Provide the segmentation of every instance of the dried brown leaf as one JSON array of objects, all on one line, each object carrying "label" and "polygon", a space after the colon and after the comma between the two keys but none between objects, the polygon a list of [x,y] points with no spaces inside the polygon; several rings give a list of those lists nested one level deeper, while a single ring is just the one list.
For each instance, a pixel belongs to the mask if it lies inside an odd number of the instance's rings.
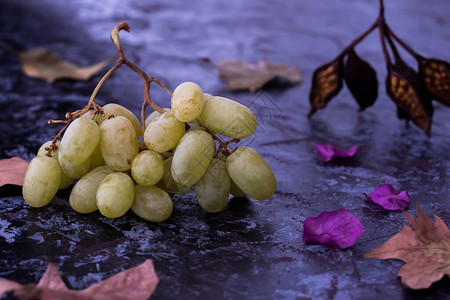
[{"label": "dried brown leaf", "polygon": [[234,90],[249,90],[252,92],[262,88],[266,83],[276,78],[279,78],[288,82],[294,85],[300,83],[302,79],[298,68],[289,68],[289,66],[282,64],[276,64],[265,61],[259,61],[257,65],[253,65],[243,61],[233,61],[224,59],[217,67],[219,71],[219,77],[227,82],[226,88]]},{"label": "dried brown leaf", "polygon": [[398,117],[401,118],[411,119],[413,123],[423,130],[428,134],[430,134],[432,120],[433,110],[431,103],[431,99],[423,89],[422,85],[418,80],[417,73],[408,66],[402,62],[402,63],[388,67],[388,74],[386,78],[386,90],[388,95],[396,104],[398,108]]},{"label": "dried brown leaf", "polygon": [[348,88],[360,107],[361,111],[374,104],[378,95],[378,82],[376,76],[376,71],[372,68],[368,62],[359,57],[353,48],[348,51],[347,59],[344,66],[343,75]]},{"label": "dried brown leaf", "polygon": [[0,296],[4,293],[8,291],[18,289],[22,287],[22,285],[16,282],[0,278]]},{"label": "dried brown leaf", "polygon": [[402,260],[406,262],[399,270],[398,274],[401,278],[403,284],[412,289],[420,289],[429,288],[433,282],[440,280],[445,275],[450,276],[450,231],[445,224],[439,217],[435,215],[435,224],[426,216],[421,208],[417,204],[418,218],[414,219],[410,214],[404,213],[412,227],[405,225],[402,230],[382,245],[371,251],[365,254],[365,257],[384,259],[394,258]]},{"label": "dried brown leaf", "polygon": [[341,89],[343,85],[342,81],[343,77],[343,57],[337,57],[336,59],[317,68],[314,72],[312,78],[312,85],[309,97],[311,109],[307,117],[310,117],[319,109],[325,108],[329,101],[338,94]]},{"label": "dried brown leaf", "polygon": [[48,83],[63,78],[68,78],[76,80],[86,80],[96,74],[106,66],[110,62],[105,61],[86,67],[80,67],[70,62],[61,59],[56,55],[48,50],[38,48],[40,49],[35,49],[29,50],[19,53],[19,57],[21,62],[23,71],[27,76],[46,80]]},{"label": "dried brown leaf", "polygon": [[18,185],[22,186],[24,177],[28,167],[29,162],[21,158],[17,157],[12,157],[14,158],[4,159],[0,160],[0,186],[8,184]]},{"label": "dried brown leaf", "polygon": [[33,284],[21,285],[15,282],[3,279],[0,279],[0,295],[7,291],[14,290],[14,295],[21,299],[61,300],[122,300],[126,299],[141,300],[146,300],[152,295],[157,285],[159,280],[156,274],[151,260],[147,260],[139,266],[121,272],[84,290],[69,290],[62,280],[55,264],[49,263],[46,271],[37,285]]},{"label": "dried brown leaf", "polygon": [[419,62],[419,77],[422,82],[435,99],[445,105],[450,106],[450,65],[448,62],[436,59],[420,59]]}]

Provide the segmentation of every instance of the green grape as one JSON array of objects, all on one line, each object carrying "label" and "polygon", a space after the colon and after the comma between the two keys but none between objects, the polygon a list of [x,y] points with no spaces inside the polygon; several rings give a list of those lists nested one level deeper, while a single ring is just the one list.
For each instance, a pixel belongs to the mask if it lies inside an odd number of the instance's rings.
[{"label": "green grape", "polygon": [[89,159],[79,164],[75,164],[67,160],[59,158],[59,164],[63,173],[72,178],[79,178],[86,174],[89,170],[89,167],[90,163]]},{"label": "green grape", "polygon": [[180,141],[174,154],[171,169],[172,175],[176,182],[184,185],[191,186],[195,184],[205,173],[212,159],[215,149],[215,144],[211,136],[206,131],[195,130],[187,133]]},{"label": "green grape", "polygon": [[144,140],[147,147],[151,150],[161,153],[168,151],[174,148],[178,143],[183,136],[185,132],[185,123],[178,121],[175,117],[172,112],[166,112],[161,115],[156,117],[152,120],[150,122],[146,128],[144,135]]},{"label": "green grape", "polygon": [[67,175],[62,171],[61,172],[61,177],[60,182],[59,189],[64,189],[68,187],[73,183],[74,179],[75,178],[70,177]]},{"label": "green grape", "polygon": [[116,171],[126,171],[130,169],[132,162],[138,151],[138,144],[135,131],[131,123],[126,117],[119,116],[104,121],[100,127],[101,134],[100,137],[100,146],[102,155],[107,165]]},{"label": "green grape", "polygon": [[98,125],[92,120],[81,118],[77,118],[67,128],[61,141],[58,157],[59,161],[64,160],[74,164],[81,164],[87,160],[95,149],[97,145],[100,135],[100,131]]},{"label": "green grape", "polygon": [[122,216],[128,211],[132,204],[134,199],[135,190],[133,182],[129,176],[121,172],[115,172],[106,176],[100,184],[96,194],[96,204],[101,214],[110,218],[116,218]]},{"label": "green grape", "polygon": [[101,166],[94,169],[82,177],[74,186],[72,190],[69,198],[69,202],[72,208],[76,211],[80,213],[89,213],[97,210],[96,196],[98,188],[105,177],[110,174],[114,172],[110,167],[106,166]]},{"label": "green grape", "polygon": [[134,179],[138,184],[146,186],[150,186],[155,184],[160,181],[164,173],[164,163],[161,155],[156,152],[149,150],[145,150],[138,154],[134,159],[132,163],[131,172]]},{"label": "green grape", "polygon": [[222,159],[213,158],[206,172],[200,180],[196,184],[194,188],[199,205],[206,211],[212,213],[221,211],[225,206],[228,201],[228,197],[230,193],[230,178],[227,171],[226,164]]},{"label": "green grape", "polygon": [[57,160],[50,157],[42,156],[36,156],[30,163],[24,178],[22,193],[26,203],[33,207],[41,207],[48,204],[56,194],[60,185],[61,177],[61,169]]},{"label": "green grape", "polygon": [[124,107],[120,105],[112,103],[110,103],[103,106],[103,108],[106,112],[115,116],[116,117],[121,116],[127,118],[131,123],[136,133],[137,138],[138,138],[143,135],[142,134],[142,130],[141,125],[138,119],[131,111]]},{"label": "green grape", "polygon": [[80,114],[80,118],[84,118],[93,120],[95,122],[100,126],[103,121],[107,119],[107,117],[105,114],[101,113],[97,113],[96,115],[94,110],[89,110],[81,115]]},{"label": "green grape", "polygon": [[153,222],[161,222],[169,218],[173,210],[173,204],[171,199],[167,192],[158,187],[154,186],[145,186],[137,185],[135,188],[135,195],[133,203],[131,209],[135,214],[144,219]]},{"label": "green grape", "polygon": [[246,197],[246,194],[235,184],[233,180],[231,180],[230,189],[230,194],[231,194],[235,197],[239,198],[243,198]]},{"label": "green grape", "polygon": [[239,147],[227,158],[226,163],[228,172],[231,178],[238,187],[248,196],[256,200],[263,200],[268,198],[274,194],[276,190],[276,180],[274,175],[268,164],[265,161],[256,151],[248,147]]},{"label": "green grape", "polygon": [[169,193],[179,194],[183,195],[189,193],[191,189],[191,187],[180,184],[179,184],[173,179],[171,171],[172,161],[173,157],[172,156],[167,158],[164,162],[164,173],[162,179],[159,183],[160,187]]},{"label": "green grape", "polygon": [[[61,172],[61,179],[59,189],[64,189],[70,186],[72,183],[74,179],[66,174],[62,171]],[[46,157],[52,143],[52,140],[46,142],[40,147],[38,151],[37,156],[46,156]],[[51,158],[55,159],[57,161],[59,166],[58,155],[59,151],[60,141],[56,141],[56,144],[57,148],[56,149],[51,151]]]},{"label": "green grape", "polygon": [[205,126],[210,130],[228,137],[240,139],[246,138],[253,134],[257,125],[257,121],[255,116],[251,111],[251,110],[237,102],[223,97],[214,96],[206,101],[202,113],[198,118],[203,126]]},{"label": "green grape", "polygon": [[192,82],[184,82],[178,86],[174,91],[171,98],[171,107],[175,117],[179,120],[183,122],[189,122],[195,120],[201,113],[203,109],[204,103],[204,95],[202,89],[196,84]]},{"label": "green grape", "polygon": [[105,162],[102,155],[101,151],[100,142],[99,142],[91,155],[89,159],[90,164],[89,165],[89,171],[101,166],[105,165]]},{"label": "green grape", "polygon": [[[59,157],[60,141],[56,141],[57,149],[51,151],[51,157],[57,161],[61,168],[61,180],[59,189],[64,189],[71,185],[74,179],[74,178],[78,178],[85,174],[88,171],[86,167],[86,162],[78,165],[71,163],[67,160],[63,160],[64,169],[59,161]],[[38,151],[37,156],[47,156],[48,150],[53,141],[47,141],[40,147]],[[67,170],[68,174],[63,170]]]},{"label": "green grape", "polygon": [[[150,122],[154,119],[160,116],[161,114],[161,113],[157,111],[154,111],[146,118],[145,122],[146,128]],[[168,108],[164,108],[162,109],[166,112],[171,112],[172,110]]]},{"label": "green grape", "polygon": [[[50,147],[52,143],[52,140],[45,142],[39,149],[37,155],[38,156],[46,156],[49,150],[50,150],[49,146]],[[51,151],[51,157],[56,158],[54,159],[58,160],[58,157],[60,145],[60,141],[58,139],[55,144],[57,148],[56,149]]]}]

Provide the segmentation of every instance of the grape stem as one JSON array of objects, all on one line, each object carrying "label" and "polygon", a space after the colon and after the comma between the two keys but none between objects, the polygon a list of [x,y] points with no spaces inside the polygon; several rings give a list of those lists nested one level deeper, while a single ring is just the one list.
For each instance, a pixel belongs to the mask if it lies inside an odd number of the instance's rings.
[{"label": "grape stem", "polygon": [[120,42],[119,33],[120,29],[129,32],[130,28],[128,23],[125,20],[114,27],[111,32],[111,38],[116,47],[118,56],[118,64],[122,65],[123,64],[125,65],[140,76],[144,82],[144,99],[141,110],[141,122],[143,131],[145,132],[145,113],[146,107],[150,106],[155,110],[162,114],[165,112],[164,110],[151,100],[150,93],[150,86],[152,82],[155,82],[167,92],[171,96],[172,94],[170,90],[160,81],[154,77],[150,77],[142,70],[126,58],[122,47]]},{"label": "grape stem", "polygon": [[217,155],[222,147],[226,151],[228,155],[231,155],[235,150],[228,147],[229,144],[234,142],[238,143],[240,140],[234,138],[228,141],[224,142],[219,138],[216,135],[200,122],[200,120],[196,119],[195,122],[197,122],[205,131],[211,135],[213,139],[217,141],[219,143],[219,147],[216,152]]},{"label": "grape stem", "polygon": [[[164,110],[152,101],[150,97],[150,86],[152,82],[156,82],[161,87],[170,95],[172,95],[171,91],[160,81],[154,77],[149,77],[147,74],[126,58],[120,42],[119,31],[122,30],[129,32],[130,28],[128,22],[124,21],[117,24],[112,30],[110,36],[117,50],[118,60],[117,64],[106,73],[98,83],[91,96],[87,104],[83,109],[70,113],[65,113],[66,120],[49,120],[49,125],[65,123],[65,125],[52,140],[52,143],[46,155],[51,157],[51,151],[56,150],[57,148],[56,143],[57,139],[61,137],[62,133],[67,129],[71,122],[89,110],[94,108],[95,114],[99,113],[106,114],[102,107],[95,103],[95,98],[98,92],[106,80],[117,70],[124,65],[128,67],[142,78],[144,82],[144,99],[141,110],[141,122],[143,131],[145,131],[145,110],[148,105],[160,113],[164,113]],[[111,115],[107,114],[109,119]]]},{"label": "grape stem", "polygon": [[[56,150],[57,148],[56,143],[70,124],[74,120],[91,109],[94,109],[94,115],[98,113],[106,114],[109,118],[113,116],[105,112],[103,108],[95,103],[95,98],[98,92],[106,80],[117,70],[124,65],[125,65],[141,77],[144,83],[144,98],[141,109],[141,124],[143,132],[145,132],[145,111],[148,106],[152,107],[156,111],[162,114],[166,112],[150,99],[150,87],[152,82],[154,82],[162,88],[171,96],[172,92],[160,81],[154,77],[150,77],[142,70],[126,58],[123,48],[120,41],[119,31],[124,30],[129,32],[130,28],[128,22],[124,21],[119,23],[111,30],[110,37],[116,48],[118,57],[117,64],[106,73],[98,83],[91,96],[87,104],[83,109],[70,113],[66,113],[66,120],[49,120],[48,124],[65,124],[64,126],[53,139],[48,151],[46,155],[51,157],[51,151]],[[239,142],[239,139],[232,139],[226,142],[224,142],[220,139],[212,132],[202,125],[205,129],[219,144],[219,149],[224,148],[229,155],[232,154],[235,150],[228,147],[229,144],[235,142]]]},{"label": "grape stem", "polygon": [[92,107],[96,112],[105,113],[102,107],[95,103],[95,97],[103,83],[118,69],[122,66],[119,62],[105,74],[99,82],[91,95],[88,103],[83,109],[70,113],[66,113],[66,120],[48,120],[50,125],[62,123],[66,124],[58,133],[53,139],[50,147],[49,148],[50,150],[45,155],[51,157],[51,151],[56,150],[57,148],[56,143],[58,138],[60,138],[62,134],[67,128],[71,122],[81,115],[87,112]]}]

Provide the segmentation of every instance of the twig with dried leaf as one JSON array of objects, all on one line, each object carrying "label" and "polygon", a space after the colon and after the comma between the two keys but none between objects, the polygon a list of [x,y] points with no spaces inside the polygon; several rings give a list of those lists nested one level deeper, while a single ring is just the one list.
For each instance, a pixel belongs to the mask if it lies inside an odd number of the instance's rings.
[{"label": "twig with dried leaf", "polygon": [[[450,107],[450,63],[441,60],[425,58],[420,55],[394,33],[392,29],[387,25],[384,13],[384,2],[380,0],[379,17],[370,27],[345,48],[341,52],[335,59],[317,68],[312,77],[312,85],[309,98],[311,107],[308,117],[312,116],[317,110],[325,108],[329,101],[337,95],[342,88],[344,79],[350,91],[362,110],[374,104],[378,94],[378,84],[375,70],[365,61],[357,55],[354,48],[368,36],[373,30],[378,29],[383,53],[388,73],[386,79],[386,92],[397,107],[397,115],[399,119],[411,120],[415,125],[424,130],[426,134],[430,136],[433,111],[432,102],[433,98],[445,105]],[[399,53],[393,40],[394,40],[418,61],[418,73],[403,61]],[[388,44],[395,59],[392,60],[388,50]]]}]

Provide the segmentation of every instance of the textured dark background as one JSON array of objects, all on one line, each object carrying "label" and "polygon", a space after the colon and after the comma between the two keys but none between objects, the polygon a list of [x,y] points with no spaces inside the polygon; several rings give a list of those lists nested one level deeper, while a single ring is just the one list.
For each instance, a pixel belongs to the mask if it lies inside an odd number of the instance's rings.
[{"label": "textured dark background", "polygon": [[[254,138],[246,143],[260,152],[271,166],[278,180],[277,193],[269,200],[258,202],[248,199],[232,199],[222,213],[208,214],[201,210],[192,194],[174,198],[175,210],[166,222],[155,224],[142,221],[132,213],[117,219],[107,219],[96,213],[81,215],[72,211],[68,204],[69,191],[61,191],[49,206],[39,209],[30,208],[23,201],[20,188],[10,186],[0,187],[0,276],[24,283],[38,281],[46,267],[46,260],[57,262],[67,285],[78,290],[151,257],[161,280],[153,299],[318,299],[382,299],[391,298],[420,299],[448,299],[450,291],[448,278],[423,291],[405,290],[396,274],[402,261],[364,259],[363,254],[381,244],[400,230],[405,219],[401,212],[390,212],[367,202],[363,196],[381,184],[389,183],[401,190],[409,190],[412,202],[407,211],[415,215],[415,205],[418,201],[429,216],[437,214],[449,225],[450,159],[450,109],[436,103],[432,137],[428,138],[414,126],[408,127],[396,119],[394,105],[384,93],[385,70],[377,35],[372,35],[356,50],[376,68],[380,82],[378,102],[361,114],[346,88],[324,111],[320,111],[310,120],[306,119],[311,74],[316,67],[330,60],[349,42],[371,24],[377,15],[378,1],[325,0],[289,1],[114,1],[4,1],[0,1],[0,39],[18,51],[42,46],[79,65],[87,65],[113,56],[115,51],[109,39],[109,31],[118,21],[129,20],[132,32],[121,34],[128,58],[172,88],[184,81],[196,81],[206,92],[227,96],[250,106],[257,112],[259,125]],[[47,120],[62,118],[67,111],[73,111],[84,106],[101,75],[86,82],[60,81],[51,84],[23,76],[17,56],[1,47],[0,53],[0,158],[18,156],[31,160],[39,146],[57,132],[57,128],[46,125]],[[439,0],[397,0],[386,3],[388,23],[422,55],[450,60],[450,2]],[[223,90],[216,70],[202,61],[205,56],[217,62],[222,58],[245,60],[252,62],[264,59],[300,67],[305,80],[300,86],[290,89],[267,88],[263,94],[233,93]],[[346,208],[355,214],[367,229],[352,248],[342,250],[322,245],[304,245],[301,240],[302,221],[323,211]],[[138,113],[143,93],[141,79],[123,67],[104,85],[98,97],[98,103],[117,102]],[[323,164],[316,159],[314,145],[329,142],[344,147],[359,144],[363,149],[355,158]],[[156,87],[152,89],[153,99],[162,106],[168,106],[170,100],[162,90]]]}]

